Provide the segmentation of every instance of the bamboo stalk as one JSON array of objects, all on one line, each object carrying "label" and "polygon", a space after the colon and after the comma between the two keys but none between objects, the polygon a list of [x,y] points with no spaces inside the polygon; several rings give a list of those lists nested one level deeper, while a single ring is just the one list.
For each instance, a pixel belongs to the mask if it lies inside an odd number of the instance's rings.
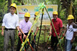
[{"label": "bamboo stalk", "polygon": [[[56,31],[52,21],[50,16],[45,6],[45,9],[51,22],[52,26],[53,27],[58,40],[59,42],[59,39]],[[62,49],[62,51],[64,50],[62,48],[60,43],[61,50]]]}]

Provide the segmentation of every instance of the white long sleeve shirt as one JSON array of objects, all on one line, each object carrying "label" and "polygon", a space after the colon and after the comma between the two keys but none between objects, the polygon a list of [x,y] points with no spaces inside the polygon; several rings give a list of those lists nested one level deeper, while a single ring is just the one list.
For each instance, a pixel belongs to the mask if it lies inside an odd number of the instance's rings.
[{"label": "white long sleeve shirt", "polygon": [[2,26],[5,26],[5,28],[12,28],[15,29],[18,25],[19,27],[19,18],[16,14],[12,15],[11,13],[8,13],[4,15]]}]

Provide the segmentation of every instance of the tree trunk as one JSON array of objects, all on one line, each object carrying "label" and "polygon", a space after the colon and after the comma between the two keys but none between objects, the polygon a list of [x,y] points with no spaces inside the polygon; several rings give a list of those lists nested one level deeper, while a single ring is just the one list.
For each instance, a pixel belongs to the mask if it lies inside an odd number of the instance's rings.
[{"label": "tree trunk", "polygon": [[11,5],[12,1],[13,0],[8,0],[8,11],[6,12],[9,12],[9,6]]},{"label": "tree trunk", "polygon": [[72,0],[69,8],[69,14],[72,14],[72,11],[73,3]]},{"label": "tree trunk", "polygon": [[66,11],[67,9],[67,15],[70,15],[71,14],[72,16],[73,12],[72,14],[73,10],[73,1],[71,0],[69,0],[70,4],[71,5],[67,6]]},{"label": "tree trunk", "polygon": [[57,1],[58,7],[58,16],[60,19],[60,1],[59,0]]}]

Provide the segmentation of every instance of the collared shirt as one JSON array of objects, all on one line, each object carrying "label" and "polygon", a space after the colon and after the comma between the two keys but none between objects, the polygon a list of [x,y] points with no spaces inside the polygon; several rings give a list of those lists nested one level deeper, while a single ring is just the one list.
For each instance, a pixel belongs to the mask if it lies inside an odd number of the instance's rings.
[{"label": "collared shirt", "polygon": [[[58,18],[56,20],[52,19],[53,24],[57,33],[58,36],[60,33],[60,28],[63,27],[62,20]],[[52,28],[52,34],[55,38],[56,36],[53,26]],[[51,25],[52,27],[52,24]]]},{"label": "collared shirt", "polygon": [[5,28],[12,28],[15,29],[18,25],[19,27],[19,18],[16,14],[12,15],[11,13],[8,13],[4,15],[2,26],[5,26]]},{"label": "collared shirt", "polygon": [[27,21],[24,20],[20,21],[20,22],[19,26],[21,30],[25,33],[28,33],[32,25],[32,23],[30,21],[26,22]]},{"label": "collared shirt", "polygon": [[[40,21],[38,19],[37,22],[33,27],[33,29],[32,27],[34,34],[35,32],[38,26],[39,28],[40,24]],[[35,20],[33,19],[35,18],[31,18],[30,21],[32,24],[33,24]]]}]

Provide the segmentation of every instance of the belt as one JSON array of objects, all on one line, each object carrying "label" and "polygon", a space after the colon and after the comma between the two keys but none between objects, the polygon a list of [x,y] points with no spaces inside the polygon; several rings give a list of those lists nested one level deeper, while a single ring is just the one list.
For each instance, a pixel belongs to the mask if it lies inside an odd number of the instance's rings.
[{"label": "belt", "polygon": [[5,28],[5,30],[14,30],[16,29],[10,28]]},{"label": "belt", "polygon": [[23,33],[26,35],[28,35],[28,33]]},{"label": "belt", "polygon": [[[28,35],[28,33],[23,33],[26,35]],[[31,36],[31,33],[30,34]]]}]

